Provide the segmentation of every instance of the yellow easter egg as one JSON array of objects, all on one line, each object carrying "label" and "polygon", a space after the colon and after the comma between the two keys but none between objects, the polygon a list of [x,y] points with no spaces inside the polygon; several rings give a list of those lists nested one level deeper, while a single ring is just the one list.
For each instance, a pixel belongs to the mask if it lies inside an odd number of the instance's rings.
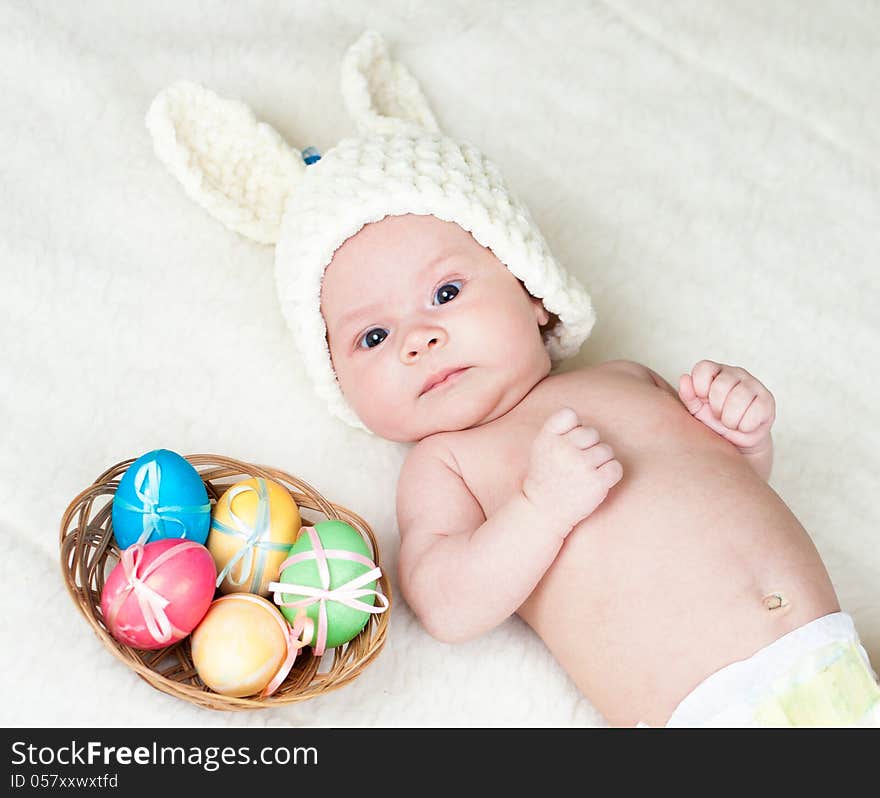
[{"label": "yellow easter egg", "polygon": [[287,645],[286,625],[279,611],[266,599],[252,594],[236,593],[216,599],[191,635],[191,652],[194,665],[202,681],[214,691],[229,696],[242,697],[260,693],[280,670],[286,659]]},{"label": "yellow easter egg", "polygon": [[225,491],[212,511],[211,526],[206,545],[214,558],[218,574],[217,585],[223,593],[245,592],[269,596],[269,582],[277,580],[281,564],[285,559],[300,530],[301,520],[299,509],[289,492],[280,484],[266,478],[252,478],[235,484]]}]

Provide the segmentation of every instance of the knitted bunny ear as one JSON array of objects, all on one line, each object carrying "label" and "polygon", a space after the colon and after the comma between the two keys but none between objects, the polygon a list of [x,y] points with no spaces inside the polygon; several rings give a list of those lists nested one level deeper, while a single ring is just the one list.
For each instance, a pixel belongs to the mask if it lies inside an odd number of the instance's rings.
[{"label": "knitted bunny ear", "polygon": [[157,156],[180,182],[189,196],[228,228],[261,243],[276,244],[286,198],[300,183],[306,167],[300,152],[286,143],[276,130],[267,124],[258,122],[249,107],[238,101],[224,99],[202,86],[187,82],[178,82],[158,93],[145,117]]},{"label": "knitted bunny ear", "polygon": [[423,130],[438,131],[437,122],[416,80],[402,64],[391,60],[386,44],[380,34],[368,29],[346,52],[341,67],[341,90],[345,104],[361,135],[373,133],[389,133],[415,125]]}]

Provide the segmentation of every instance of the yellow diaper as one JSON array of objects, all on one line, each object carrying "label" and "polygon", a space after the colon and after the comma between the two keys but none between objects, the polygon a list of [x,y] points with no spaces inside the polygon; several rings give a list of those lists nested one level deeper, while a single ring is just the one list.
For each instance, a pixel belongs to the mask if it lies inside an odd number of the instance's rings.
[{"label": "yellow diaper", "polygon": [[880,708],[880,690],[857,648],[857,643],[833,643],[808,655],[786,674],[772,683],[769,696],[757,708],[754,715],[756,725],[764,727],[833,727],[867,725]]},{"label": "yellow diaper", "polygon": [[788,633],[744,660],[731,663],[707,677],[679,703],[665,726],[674,727],[880,727],[880,685],[850,617],[846,612],[836,612],[814,620]]}]

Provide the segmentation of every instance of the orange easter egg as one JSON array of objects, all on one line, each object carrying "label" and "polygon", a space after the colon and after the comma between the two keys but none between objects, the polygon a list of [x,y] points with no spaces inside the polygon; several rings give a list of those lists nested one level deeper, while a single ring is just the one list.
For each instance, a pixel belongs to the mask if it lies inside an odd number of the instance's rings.
[{"label": "orange easter egg", "polygon": [[216,584],[223,593],[245,592],[269,596],[268,584],[278,578],[280,565],[285,559],[300,530],[301,520],[299,509],[288,490],[276,482],[263,478],[252,478],[232,485],[221,497],[212,511],[211,526],[206,545],[214,558],[218,573]]},{"label": "orange easter egg", "polygon": [[215,692],[234,697],[243,697],[260,693],[282,669],[288,652],[288,626],[278,610],[266,599],[252,594],[234,593],[215,600],[191,635],[191,652],[194,665],[202,681]]}]

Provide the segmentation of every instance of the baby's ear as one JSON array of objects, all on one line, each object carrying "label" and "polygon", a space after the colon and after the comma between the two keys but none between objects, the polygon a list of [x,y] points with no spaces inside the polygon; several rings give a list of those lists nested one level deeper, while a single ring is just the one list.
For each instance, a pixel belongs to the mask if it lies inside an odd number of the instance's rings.
[{"label": "baby's ear", "polygon": [[249,107],[241,102],[222,98],[204,87],[194,83],[178,82],[158,93],[145,118],[152,137],[156,154],[193,200],[230,229],[261,243],[277,243],[286,197],[299,185],[306,167],[300,152],[286,143],[276,130],[267,124],[258,122]]},{"label": "baby's ear", "polygon": [[347,51],[341,65],[341,89],[346,107],[360,134],[389,133],[408,128],[438,131],[438,125],[417,81],[403,64],[392,60],[382,36],[374,30],[366,30]]},{"label": "baby's ear", "polygon": [[538,326],[542,327],[548,324],[551,320],[549,312],[546,309],[541,299],[532,297],[532,300],[536,315]]}]

